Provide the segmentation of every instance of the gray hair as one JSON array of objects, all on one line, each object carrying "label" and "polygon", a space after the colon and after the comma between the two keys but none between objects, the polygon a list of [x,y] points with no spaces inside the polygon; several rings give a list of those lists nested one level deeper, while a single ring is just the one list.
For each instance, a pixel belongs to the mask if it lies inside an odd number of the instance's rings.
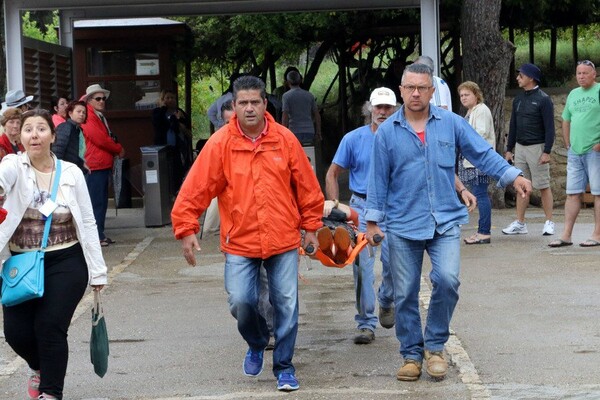
[{"label": "gray hair", "polygon": [[422,64],[426,65],[433,70],[434,70],[434,63],[432,58],[428,56],[422,55],[421,56],[417,58],[414,62],[416,64]]},{"label": "gray hair", "polygon": [[238,78],[234,81],[233,88],[233,99],[236,100],[237,98],[237,93],[240,91],[252,90],[256,90],[260,91],[261,98],[266,100],[266,91],[264,82],[260,78],[253,76],[249,75],[245,75]]},{"label": "gray hair", "polygon": [[408,65],[404,70],[401,81],[404,82],[405,75],[410,72],[410,73],[423,74],[427,74],[429,77],[431,83],[433,83],[433,73],[432,69],[428,66],[424,64],[417,63],[413,63],[413,64]]}]

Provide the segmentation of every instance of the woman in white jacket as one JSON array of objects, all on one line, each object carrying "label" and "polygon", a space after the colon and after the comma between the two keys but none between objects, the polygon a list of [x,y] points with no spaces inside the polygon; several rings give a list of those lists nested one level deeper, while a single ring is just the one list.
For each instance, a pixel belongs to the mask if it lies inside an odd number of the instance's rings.
[{"label": "woman in white jacket", "polygon": [[[460,179],[470,190],[477,197],[477,204],[479,211],[478,229],[476,233],[464,240],[466,244],[487,244],[491,242],[491,202],[488,193],[488,187],[490,182],[490,178],[476,168],[467,160],[460,156],[459,159],[459,169],[458,174]],[[483,102],[483,95],[479,86],[475,83],[471,81],[464,81],[458,88],[460,98],[462,105],[468,109],[465,118],[478,134],[488,142],[492,148],[495,148],[496,141],[492,115],[490,110]]]},{"label": "woman in white jacket", "polygon": [[[29,367],[28,399],[62,399],[68,356],[67,332],[76,307],[89,284],[96,290],[100,290],[107,282],[107,268],[103,258],[90,199],[83,174],[75,164],[58,160],[49,150],[56,137],[51,117],[47,111],[36,109],[22,114],[21,140],[26,151],[19,155],[6,155],[0,164],[0,193],[4,207],[8,213],[6,219],[0,226],[0,250],[8,246],[12,254],[34,251],[40,248],[46,216],[52,213],[52,222],[45,255],[45,289],[43,298],[30,300],[10,307],[3,306],[5,339],[13,350],[26,361]],[[63,164],[55,203],[49,198],[58,161]]]}]

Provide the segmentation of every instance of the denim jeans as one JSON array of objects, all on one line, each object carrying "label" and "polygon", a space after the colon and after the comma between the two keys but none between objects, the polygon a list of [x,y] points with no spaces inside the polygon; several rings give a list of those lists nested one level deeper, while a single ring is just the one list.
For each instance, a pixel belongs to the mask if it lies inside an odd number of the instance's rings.
[{"label": "denim jeans", "polygon": [[491,202],[488,193],[488,189],[489,183],[478,183],[475,179],[474,183],[469,185],[473,194],[477,199],[477,204],[479,212],[478,233],[485,235],[491,235]]},{"label": "denim jeans", "polygon": [[[358,312],[355,316],[355,320],[358,325],[358,329],[366,328],[374,331],[378,320],[375,314],[375,292],[374,288],[375,280],[374,265],[377,248],[381,246],[382,276],[382,282],[379,288],[377,295],[380,307],[388,308],[392,307],[394,299],[392,277],[390,268],[387,234],[381,245],[377,247],[373,248],[373,257],[369,256],[368,248],[361,251],[358,258],[358,263],[353,263],[353,270],[357,302],[356,307]],[[356,210],[359,216],[359,231],[366,232],[366,221],[364,218],[364,211],[366,204],[366,200],[354,195],[350,199],[350,207]],[[360,269],[360,292],[359,289],[359,267]],[[378,225],[385,231],[383,223]]]},{"label": "denim jeans", "polygon": [[[391,265],[394,285],[395,298],[396,335],[400,343],[400,353],[406,359],[422,360],[424,349],[431,351],[442,351],[449,336],[449,324],[458,299],[460,260],[460,226],[455,226],[442,234],[436,233],[432,239],[424,240],[411,240],[388,233]],[[425,250],[430,257],[432,268],[430,275],[432,290],[424,333],[423,332],[419,307],[419,296],[422,266]]]},{"label": "denim jeans", "polygon": [[273,307],[273,320],[275,344],[273,352],[273,372],[276,377],[283,372],[294,373],[295,369],[292,362],[298,327],[298,250],[294,249],[284,253],[272,256],[266,259],[252,258],[225,253],[226,258],[224,276],[230,311],[237,320],[238,330],[251,349],[256,350],[262,350],[267,346],[269,338],[269,331],[265,320],[258,310],[260,278],[260,268],[263,264],[267,273],[270,299]]}]

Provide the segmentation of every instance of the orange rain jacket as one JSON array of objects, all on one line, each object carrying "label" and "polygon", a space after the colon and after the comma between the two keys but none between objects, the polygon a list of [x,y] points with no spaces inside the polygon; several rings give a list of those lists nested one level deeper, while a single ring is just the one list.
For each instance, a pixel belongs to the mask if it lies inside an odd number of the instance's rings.
[{"label": "orange rain jacket", "polygon": [[324,200],[317,178],[300,143],[290,130],[275,122],[270,113],[265,113],[268,123],[268,130],[256,146],[239,131],[236,117],[210,137],[188,174],[178,194],[171,215],[174,234],[177,239],[199,232],[198,218],[210,204],[212,198],[218,197],[221,224],[220,228],[221,250],[227,253],[248,257],[264,259],[300,247],[300,229],[314,231],[322,226],[322,216]]}]

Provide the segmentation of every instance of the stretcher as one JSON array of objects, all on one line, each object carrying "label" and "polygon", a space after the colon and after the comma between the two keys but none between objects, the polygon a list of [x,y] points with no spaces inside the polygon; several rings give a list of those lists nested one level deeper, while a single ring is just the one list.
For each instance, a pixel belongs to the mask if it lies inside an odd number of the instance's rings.
[{"label": "stretcher", "polygon": [[342,268],[353,263],[358,255],[368,244],[365,234],[357,232],[356,235],[356,243],[354,247],[346,260],[342,263],[336,263],[332,258],[327,255],[318,247],[314,254],[310,255],[313,249],[312,248],[302,249],[301,247],[300,254],[302,255],[306,255],[312,259],[316,259],[322,264],[327,267]]}]

